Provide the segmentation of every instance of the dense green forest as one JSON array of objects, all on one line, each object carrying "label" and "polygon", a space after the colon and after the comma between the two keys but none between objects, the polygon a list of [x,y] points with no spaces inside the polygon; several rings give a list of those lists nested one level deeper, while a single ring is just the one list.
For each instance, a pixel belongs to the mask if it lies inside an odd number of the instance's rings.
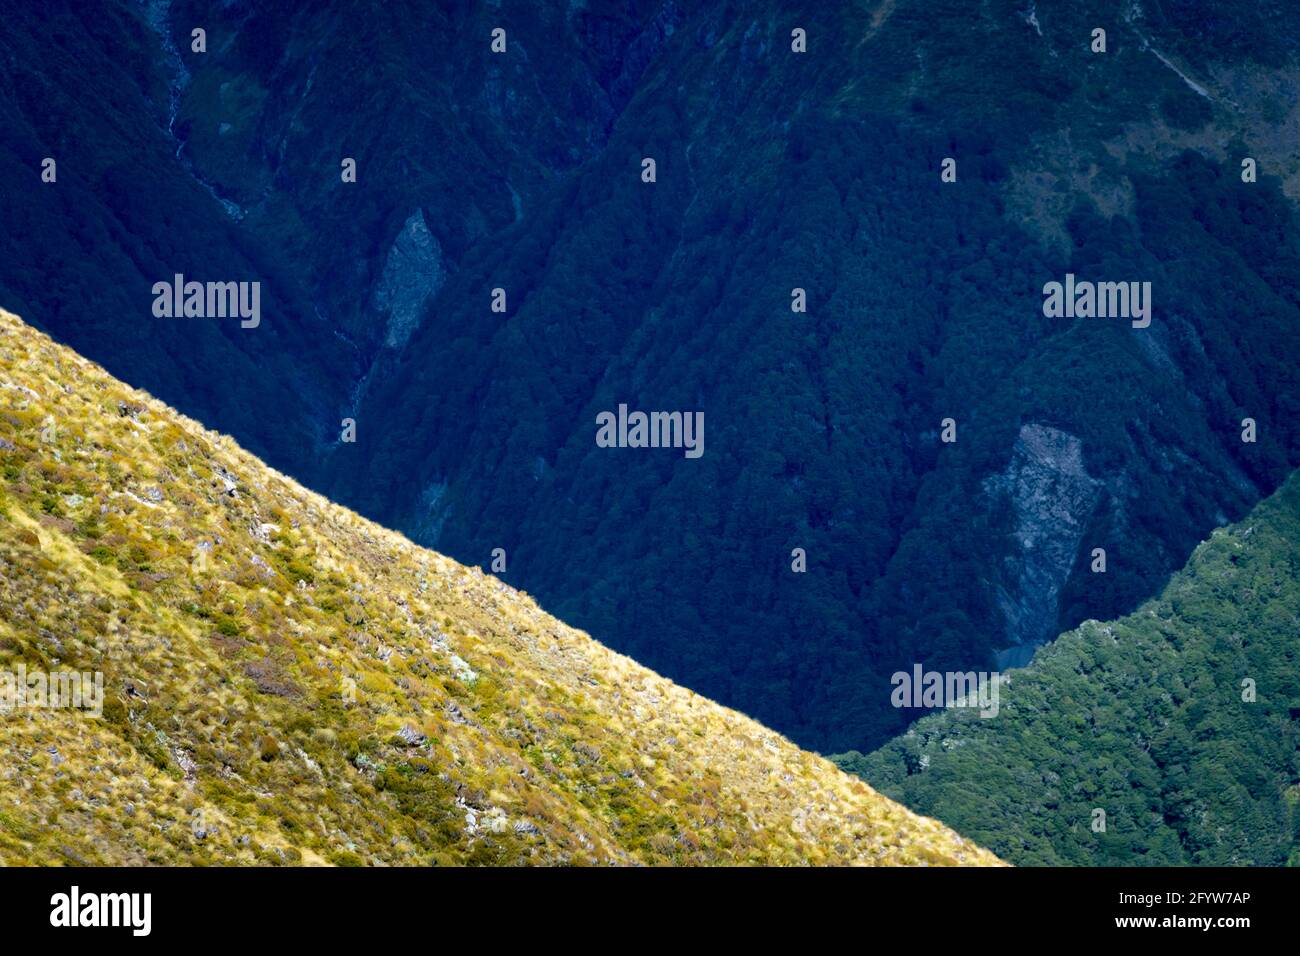
[{"label": "dense green forest", "polygon": [[[954,708],[923,718],[901,736],[868,757],[854,751],[832,759],[918,812],[938,818],[1013,863],[1028,865],[1300,865],[1300,670],[1296,640],[1300,627],[1300,477],[1298,473],[1238,524],[1216,530],[1158,596],[1117,622],[1087,621],[1039,652],[1030,666],[1006,673],[997,717],[982,719],[975,710]],[[1097,809],[1105,812],[1104,833],[1093,826]]]},{"label": "dense green forest", "polygon": [[[168,130],[169,92],[163,50],[143,19],[143,3],[57,3],[6,7],[0,29],[0,157],[0,305],[26,315],[33,324],[188,413],[235,434],[279,467],[307,474],[327,424],[320,411],[335,403],[330,394],[353,373],[336,337],[313,330],[311,299],[273,248],[229,218],[216,197],[189,170]],[[151,313],[152,285],[180,273],[197,280],[261,281],[264,322],[253,335],[228,322],[157,320]],[[41,180],[44,159],[55,160],[53,183]]]},{"label": "dense green forest", "polygon": [[[1275,5],[1076,3],[947,0],[787,5],[773,0],[454,4],[353,0],[300,6],[188,0],[154,5],[101,0],[12,13],[0,25],[0,175],[25,187],[0,192],[0,303],[165,401],[233,435],[276,467],[470,565],[508,555],[503,578],[570,623],[679,681],[820,750],[872,749],[902,730],[910,716],[889,706],[888,675],[900,668],[979,669],[1089,618],[1116,618],[1156,592],[1210,529],[1240,517],[1300,462],[1300,258],[1293,204],[1300,160],[1281,131],[1297,120],[1297,22]],[[149,285],[178,271],[202,279],[261,279],[267,294],[260,328],[151,318]],[[619,405],[705,413],[705,456],[597,448],[595,416]],[[1040,289],[1065,275],[1153,283],[1153,323],[1045,319]],[[37,181],[42,156],[59,157],[58,186]],[[490,30],[502,24],[510,39],[500,56],[488,50]],[[1107,549],[1107,574],[1087,570],[1095,547]],[[208,31],[204,53],[186,45],[194,24]],[[1242,156],[1258,160],[1258,182],[1241,181]],[[338,442],[343,419],[355,419],[356,443]],[[357,160],[357,182],[340,179],[342,158]],[[791,50],[792,29],[806,30],[807,53]],[[956,159],[956,182],[939,180],[944,158]],[[1104,54],[1089,48],[1096,27],[1108,30]],[[806,290],[807,312],[790,311],[794,288]],[[1258,441],[1240,441],[1245,417],[1256,421]],[[656,182],[640,178],[645,157],[656,159]],[[807,553],[806,573],[791,570],[793,549]],[[505,313],[490,310],[495,288],[506,291]],[[938,439],[949,417],[958,441]]]},{"label": "dense green forest", "polygon": [[[985,25],[1001,47],[994,65],[936,9],[917,22],[915,9],[887,21],[861,52],[850,30],[816,29],[817,56],[791,57],[778,21],[667,45],[652,82],[628,106],[604,147],[498,241],[477,246],[440,290],[406,351],[386,365],[360,403],[358,445],[338,448],[331,469],[342,497],[464,560],[487,564],[495,547],[510,556],[504,578],[537,594],[546,606],[624,651],[823,750],[873,747],[903,728],[909,715],[889,707],[887,675],[916,661],[938,670],[988,665],[1014,639],[1044,640],[1086,617],[1116,617],[1155,592],[1211,527],[1239,517],[1297,463],[1298,233],[1278,178],[1243,184],[1236,151],[1217,156],[1171,144],[1116,159],[1097,147],[1126,120],[1163,126],[1162,105],[1202,99],[1119,28],[1108,68],[1091,59],[1085,44],[1053,46],[1002,21]],[[1022,542],[1053,535],[1052,520],[1017,505],[1017,442],[1027,426],[1077,440],[1084,476],[1067,515],[1077,532],[1059,542],[1059,591],[1037,609],[1039,557]],[[594,418],[622,401],[641,408],[702,409],[708,426],[704,458],[597,448]],[[1146,331],[1122,321],[1044,319],[1041,286],[1066,272],[1153,282],[1156,318]],[[1091,162],[1124,187],[1129,204],[1109,213],[1088,194],[1064,190],[1060,244],[1042,238],[1043,219],[1016,215],[1025,167],[1068,170]],[[1045,129],[1069,116],[1090,151],[1030,160]],[[918,81],[904,51],[950,46],[949,56]],[[1108,574],[1087,573],[1091,548],[1108,550]],[[1249,415],[1261,425],[1257,444],[1242,443],[1240,421]],[[939,181],[943,157],[959,157],[957,183]],[[487,307],[494,287],[509,293],[505,317]],[[641,182],[640,157],[657,159],[657,182]],[[791,289],[807,290],[808,313],[791,313]],[[957,420],[957,443],[938,441],[943,418]],[[806,550],[808,573],[791,571],[792,549]],[[978,112],[967,85],[977,72],[984,82]],[[1025,465],[1051,483],[1056,462]],[[1010,635],[1008,615],[1039,618]]]}]

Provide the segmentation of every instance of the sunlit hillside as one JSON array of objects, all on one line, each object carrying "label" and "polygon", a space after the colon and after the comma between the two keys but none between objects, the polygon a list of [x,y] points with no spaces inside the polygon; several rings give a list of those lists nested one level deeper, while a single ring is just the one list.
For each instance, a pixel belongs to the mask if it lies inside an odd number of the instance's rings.
[{"label": "sunlit hillside", "polygon": [[234,445],[112,377],[6,313],[0,312],[0,667],[10,673],[101,672],[105,683],[101,717],[78,708],[14,707],[0,722],[0,863],[518,864],[545,863],[993,864],[997,859],[935,822],[915,815],[768,729],[658,676],[548,616],[525,594],[410,542],[310,493]]}]

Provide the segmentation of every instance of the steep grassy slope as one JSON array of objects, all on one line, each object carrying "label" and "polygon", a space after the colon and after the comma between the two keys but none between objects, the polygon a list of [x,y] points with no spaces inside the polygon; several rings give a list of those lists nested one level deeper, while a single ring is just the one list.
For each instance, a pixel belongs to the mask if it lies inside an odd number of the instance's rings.
[{"label": "steep grassy slope", "polygon": [[[904,735],[867,757],[853,752],[833,759],[915,810],[941,818],[1017,864],[1300,865],[1300,472],[1238,525],[1216,530],[1157,598],[1115,623],[1087,622],[1041,651],[1029,667],[1008,673],[998,717],[982,720],[971,711],[951,710],[921,719]],[[1097,809],[1105,811],[1106,832],[1093,831]]]},{"label": "steep grassy slope", "polygon": [[0,724],[0,863],[861,863],[992,864],[996,859],[934,822],[919,818],[769,730],[670,682],[543,614],[526,594],[410,543],[305,490],[220,437],[123,384],[7,313],[0,312],[0,665],[5,671],[102,671],[107,693],[101,719],[71,709],[14,709]]}]

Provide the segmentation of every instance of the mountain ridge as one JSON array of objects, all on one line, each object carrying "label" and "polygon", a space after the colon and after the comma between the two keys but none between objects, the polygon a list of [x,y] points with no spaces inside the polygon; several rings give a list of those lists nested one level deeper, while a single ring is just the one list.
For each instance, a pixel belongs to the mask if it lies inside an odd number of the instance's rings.
[{"label": "mountain ridge", "polygon": [[105,691],[99,718],[68,708],[30,707],[0,722],[0,860],[6,863],[143,864],[705,863],[794,864],[818,863],[995,864],[997,859],[933,821],[918,817],[756,722],[682,688],[551,618],[524,594],[363,519],[268,468],[236,445],[122,383],[7,312],[0,311],[0,660],[6,673],[101,672]]}]

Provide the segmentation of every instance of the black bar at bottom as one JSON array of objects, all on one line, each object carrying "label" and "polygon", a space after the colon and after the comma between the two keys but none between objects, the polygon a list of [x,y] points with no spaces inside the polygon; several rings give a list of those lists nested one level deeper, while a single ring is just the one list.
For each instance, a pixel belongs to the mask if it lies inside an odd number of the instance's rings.
[{"label": "black bar at bottom", "polygon": [[47,941],[111,939],[128,946],[154,943],[248,941],[331,945],[415,933],[499,940],[521,933],[562,944],[635,938],[736,943],[747,938],[774,945],[773,931],[794,932],[806,942],[840,937],[865,943],[899,931],[941,945],[993,933],[997,941],[1110,938],[1185,940],[1194,935],[1226,944],[1258,931],[1277,934],[1293,928],[1300,869],[818,869],[473,870],[231,869],[22,869],[0,870],[0,917],[9,945],[36,935]]}]

